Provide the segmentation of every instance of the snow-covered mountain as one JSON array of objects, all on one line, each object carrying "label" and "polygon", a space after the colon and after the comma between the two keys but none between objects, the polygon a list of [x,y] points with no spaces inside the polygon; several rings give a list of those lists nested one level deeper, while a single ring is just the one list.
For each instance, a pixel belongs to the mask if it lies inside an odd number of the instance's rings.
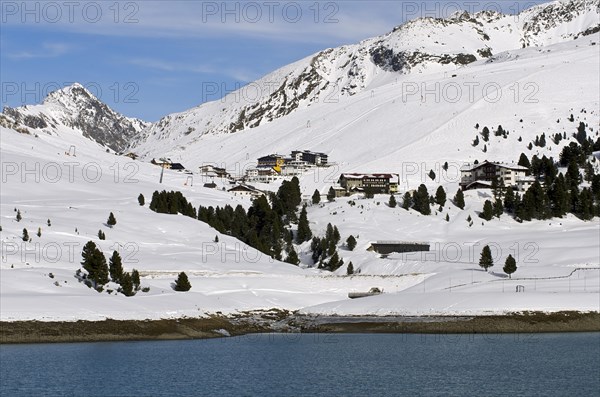
[{"label": "snow-covered mountain", "polygon": [[124,149],[140,132],[151,124],[138,119],[126,117],[116,112],[102,102],[80,84],[75,84],[53,92],[48,95],[40,105],[30,105],[14,108],[6,107],[0,115],[0,121],[5,127],[16,128],[22,132],[55,134],[68,133],[79,134],[113,150],[118,152]]},{"label": "snow-covered mountain", "polygon": [[189,138],[197,138],[205,134],[232,133],[259,126],[316,104],[329,104],[409,76],[456,70],[472,63],[488,60],[500,53],[523,48],[545,46],[568,41],[598,32],[600,28],[599,1],[579,0],[561,0],[527,9],[517,16],[486,11],[473,14],[457,13],[447,19],[423,18],[408,22],[381,36],[365,40],[357,44],[328,49],[280,69],[226,96],[221,100],[208,103],[187,111],[167,116],[145,130],[133,143],[133,147],[154,141],[164,145],[189,145]]}]

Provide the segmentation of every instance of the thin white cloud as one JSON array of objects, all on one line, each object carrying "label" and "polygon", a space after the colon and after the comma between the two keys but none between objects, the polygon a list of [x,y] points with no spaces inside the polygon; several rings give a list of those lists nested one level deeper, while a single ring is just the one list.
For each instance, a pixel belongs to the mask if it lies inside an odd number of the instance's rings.
[{"label": "thin white cloud", "polygon": [[[91,23],[76,12],[73,20],[69,20],[67,12],[62,19],[52,23],[42,20],[34,25],[31,20],[26,20],[25,24],[15,16],[10,16],[5,26],[50,29],[105,36],[176,38],[257,38],[275,41],[286,41],[292,43],[329,43],[334,39],[352,42],[374,35],[383,33],[402,22],[396,13],[388,13],[389,9],[398,7],[392,2],[382,2],[388,6],[382,8],[361,2],[332,2],[322,3],[318,10],[312,2],[291,2],[302,7],[300,11],[295,8],[285,8],[285,2],[249,2],[259,6],[261,15],[258,19],[252,7],[246,8],[248,3],[236,2],[168,1],[170,2],[150,1],[131,3],[137,6],[123,11],[116,18],[114,7],[111,2],[99,3],[102,7],[101,17],[97,22]],[[220,10],[214,11],[205,9],[208,5],[217,6]],[[234,6],[239,7],[235,13],[228,13]],[[270,12],[270,4],[279,4]]]},{"label": "thin white cloud", "polygon": [[[55,30],[59,29],[78,33],[109,36],[132,37],[208,39],[233,39],[241,37],[292,43],[304,43],[330,45],[348,44],[371,37],[384,34],[407,20],[427,16],[444,17],[460,8],[467,9],[501,9],[508,13],[517,12],[545,0],[516,0],[507,5],[500,2],[482,2],[463,1],[443,2],[424,0],[419,2],[386,0],[330,2],[271,2],[263,1],[241,2],[216,2],[175,0],[120,3],[122,7],[116,15],[113,2],[94,2],[102,8],[97,21],[91,23],[89,17],[76,12],[72,21],[67,18],[70,14],[65,12],[62,19],[52,23],[42,20],[35,27]],[[19,26],[34,27],[30,20],[24,25],[18,15],[10,15],[5,26]],[[20,54],[22,58],[35,57],[35,52],[24,52]],[[298,14],[297,5],[302,7]],[[286,8],[286,4],[296,5]]]},{"label": "thin white cloud", "polygon": [[72,48],[71,46],[63,43],[43,43],[41,47],[37,49],[33,50],[28,50],[10,53],[6,54],[8,58],[16,60],[23,60],[39,58],[55,58],[67,54]]},{"label": "thin white cloud", "polygon": [[256,73],[242,68],[237,68],[221,67],[217,65],[201,64],[186,64],[178,62],[168,61],[158,59],[146,58],[134,58],[127,60],[127,63],[132,65],[168,72],[185,72],[199,74],[219,74],[224,75],[241,82],[249,82],[254,80],[258,77]]}]

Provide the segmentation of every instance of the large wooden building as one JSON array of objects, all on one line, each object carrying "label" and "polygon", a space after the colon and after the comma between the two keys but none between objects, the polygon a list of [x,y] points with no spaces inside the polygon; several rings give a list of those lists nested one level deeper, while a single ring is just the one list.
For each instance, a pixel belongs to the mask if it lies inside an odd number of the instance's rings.
[{"label": "large wooden building", "polygon": [[358,192],[369,192],[375,194],[390,194],[398,192],[399,174],[368,174],[346,173],[341,175],[338,182],[342,188],[346,190],[347,193]]},{"label": "large wooden building", "polygon": [[286,161],[285,156],[276,154],[272,154],[270,155],[264,156],[258,159],[258,167],[271,167],[271,168],[283,165]]},{"label": "large wooden building", "polygon": [[527,176],[528,168],[514,164],[501,163],[485,161],[481,163],[472,165],[468,164],[461,168],[461,180],[460,185],[463,190],[477,189],[480,188],[491,187],[491,182],[496,178],[500,183],[506,187],[511,186],[515,187],[523,191],[528,189],[535,180],[533,177]]}]

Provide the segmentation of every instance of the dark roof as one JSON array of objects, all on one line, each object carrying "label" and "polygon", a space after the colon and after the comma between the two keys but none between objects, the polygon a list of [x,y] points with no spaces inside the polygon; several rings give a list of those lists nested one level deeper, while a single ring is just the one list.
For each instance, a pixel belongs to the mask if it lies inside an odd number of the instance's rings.
[{"label": "dark roof", "polygon": [[477,180],[473,182],[472,182],[465,187],[468,189],[473,188],[479,185],[480,186],[483,188],[491,188],[492,183],[489,181],[481,180]]},{"label": "dark roof", "polygon": [[477,164],[472,165],[474,166],[466,165],[462,167],[461,166],[461,171],[472,171],[484,166],[488,165],[492,165],[496,167],[515,170],[521,171],[525,171],[529,170],[526,167],[515,164],[511,164],[498,162],[489,162],[486,160],[481,163]]},{"label": "dark roof", "polygon": [[341,175],[341,178],[352,179],[374,178],[384,178],[391,179],[397,177],[397,175],[393,174],[389,174],[375,173],[370,174],[350,173],[345,173]]},{"label": "dark roof", "polygon": [[261,161],[266,160],[283,159],[285,156],[275,154],[271,154],[271,155],[264,156],[259,158],[258,160]]},{"label": "dark roof", "polygon": [[178,163],[171,163],[170,165],[171,169],[176,170],[184,170],[185,168],[182,164]]},{"label": "dark roof", "polygon": [[236,191],[245,191],[258,193],[262,193],[261,191],[251,186],[245,185],[238,185],[228,190],[229,192]]}]

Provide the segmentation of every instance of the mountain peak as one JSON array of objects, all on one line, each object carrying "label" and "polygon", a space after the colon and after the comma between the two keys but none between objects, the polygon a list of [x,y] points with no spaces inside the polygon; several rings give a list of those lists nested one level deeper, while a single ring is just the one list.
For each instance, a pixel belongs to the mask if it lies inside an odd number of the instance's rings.
[{"label": "mountain peak", "polygon": [[128,118],[113,110],[99,99],[80,83],[73,84],[49,93],[40,105],[25,106],[16,108],[5,108],[3,113],[12,119],[17,128],[26,128],[51,134],[59,134],[66,129],[71,130],[114,150],[121,151],[128,145],[129,141],[138,135],[140,131],[149,126],[149,123],[133,118]]},{"label": "mountain peak", "polygon": [[73,103],[79,103],[82,101],[92,101],[101,102],[91,92],[80,83],[76,82],[76,83],[62,88],[49,93],[43,101],[44,104],[59,104],[64,105],[70,102]]}]

